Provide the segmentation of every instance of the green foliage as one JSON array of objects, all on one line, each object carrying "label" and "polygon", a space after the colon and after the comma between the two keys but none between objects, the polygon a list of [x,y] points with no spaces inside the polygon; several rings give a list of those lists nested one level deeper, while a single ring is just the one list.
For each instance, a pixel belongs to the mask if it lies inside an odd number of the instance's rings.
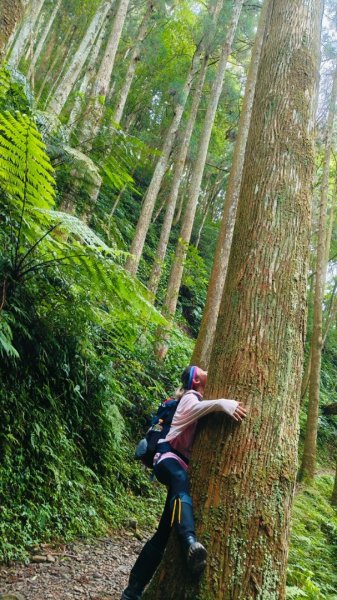
[{"label": "green foliage", "polygon": [[[133,447],[152,410],[177,385],[177,376],[190,353],[190,346],[179,335],[171,359],[160,373],[152,354],[154,329],[164,320],[149,301],[146,289],[126,274],[121,265],[125,254],[108,245],[91,229],[76,217],[54,209],[55,189],[52,168],[36,124],[26,114],[6,112],[1,115],[1,144],[2,148],[0,210],[1,227],[0,234],[0,375],[2,383],[0,394],[0,502],[2,517],[0,527],[0,559],[24,558],[30,546],[38,541],[58,538],[67,539],[77,535],[95,535],[109,527],[120,525],[136,507],[140,524],[150,523],[154,516],[146,503],[134,500],[134,494],[142,493],[146,499],[152,493],[149,481],[133,459]],[[150,506],[156,507],[155,497]]]},{"label": "green foliage", "polygon": [[39,208],[50,208],[53,204],[55,193],[53,185],[54,181],[52,174],[53,170],[48,157],[45,152],[45,147],[35,125],[28,116],[17,113],[15,117],[8,111],[0,115],[0,180],[2,189],[11,195],[13,211],[20,211],[23,203],[29,207],[33,206]]},{"label": "green foliage", "polygon": [[330,505],[333,483],[333,477],[329,475],[322,475],[317,478],[314,486],[304,488],[300,487],[295,500],[292,521],[292,530],[288,572],[288,581],[289,585],[287,598],[307,598],[311,600],[334,600],[337,596],[337,577],[335,568],[337,555],[337,510]]}]

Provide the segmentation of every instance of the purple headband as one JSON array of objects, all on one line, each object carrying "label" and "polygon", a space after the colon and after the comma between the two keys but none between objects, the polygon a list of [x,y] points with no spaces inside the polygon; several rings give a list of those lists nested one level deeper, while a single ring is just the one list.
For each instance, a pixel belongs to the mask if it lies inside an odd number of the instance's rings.
[{"label": "purple headband", "polygon": [[192,366],[190,370],[188,382],[188,388],[186,389],[192,389],[192,384],[197,368],[196,366]]}]

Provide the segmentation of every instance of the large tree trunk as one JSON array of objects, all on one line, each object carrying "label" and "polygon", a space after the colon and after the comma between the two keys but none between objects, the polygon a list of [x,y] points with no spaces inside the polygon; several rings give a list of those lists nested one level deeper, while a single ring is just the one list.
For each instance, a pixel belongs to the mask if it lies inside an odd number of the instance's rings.
[{"label": "large tree trunk", "polygon": [[56,16],[60,7],[62,0],[57,0],[56,4],[44,28],[32,58],[30,62],[29,69],[27,75],[28,79],[31,79],[33,76],[36,64],[40,56],[45,42],[54,22]]},{"label": "large tree trunk", "polygon": [[318,238],[314,304],[313,327],[311,346],[311,358],[309,388],[309,400],[304,447],[300,473],[300,479],[312,480],[315,476],[319,403],[321,358],[323,341],[322,333],[323,315],[323,302],[326,272],[326,260],[327,250],[326,246],[327,236],[326,228],[328,195],[329,189],[330,165],[333,131],[337,94],[337,60],[336,62],[327,125],[326,139],[321,196],[320,201],[320,213]]},{"label": "large tree trunk", "polygon": [[104,110],[105,103],[108,93],[116,55],[125,21],[130,0],[120,0],[115,15],[114,22],[109,39],[96,76],[91,93],[92,97],[90,104],[90,110],[86,114],[86,120],[81,137],[81,141],[89,140],[96,135],[100,126]]},{"label": "large tree trunk", "polygon": [[9,53],[8,64],[13,67],[17,68],[30,39],[33,35],[39,15],[44,4],[44,0],[32,0],[27,10],[20,29],[13,45]]},{"label": "large tree trunk", "polygon": [[21,0],[0,0],[0,63],[3,59],[5,54],[5,49],[15,30],[17,25],[22,17],[23,11],[23,4]]},{"label": "large tree trunk", "polygon": [[317,0],[274,0],[269,32],[263,46],[248,140],[236,222],[225,288],[219,315],[205,394],[207,398],[237,398],[249,408],[248,417],[239,427],[217,413],[201,425],[194,449],[192,463],[192,489],[200,539],[207,547],[209,556],[205,575],[200,585],[189,582],[180,553],[173,542],[169,548],[155,583],[145,595],[144,600],[209,600],[284,600],[290,514],[296,475],[299,398],[306,310],[306,282],[310,226],[311,187],[314,168],[314,114],[319,73],[319,33],[322,7]]},{"label": "large tree trunk", "polygon": [[101,29],[110,9],[114,2],[114,0],[110,0],[103,3],[92,19],[92,20],[73,58],[71,63],[61,80],[56,91],[49,104],[48,109],[52,110],[58,115],[60,114],[75,84],[86,61],[98,34]]},{"label": "large tree trunk", "polygon": [[154,262],[150,276],[148,287],[155,297],[158,288],[171,230],[176,207],[177,200],[181,183],[183,176],[188,149],[201,99],[208,63],[208,56],[206,55],[203,60],[200,70],[196,87],[193,93],[193,98],[190,112],[183,138],[181,142],[175,164],[174,172],[171,189],[167,202],[167,207],[164,220],[162,225],[160,238],[156,252],[156,258]]},{"label": "large tree trunk", "polygon": [[[175,315],[178,296],[182,278],[186,256],[191,235],[196,211],[198,198],[205,165],[206,161],[209,143],[217,109],[222,89],[228,58],[231,51],[234,38],[243,3],[243,0],[234,0],[231,20],[229,24],[219,61],[216,76],[212,86],[210,97],[204,121],[197,155],[191,177],[191,181],[188,198],[179,238],[176,249],[175,256],[170,273],[167,292],[163,308],[163,314],[171,319]],[[167,349],[167,342],[168,332],[163,333],[163,345],[158,343],[156,349],[156,353],[161,360],[165,357]]]},{"label": "large tree trunk", "polygon": [[140,59],[142,42],[144,41],[152,14],[154,9],[154,0],[148,0],[148,5],[139,29],[136,43],[133,49],[128,68],[125,76],[123,85],[119,95],[119,99],[114,114],[114,121],[119,124],[121,121],[129,92],[136,72],[137,65]]},{"label": "large tree trunk", "polygon": [[227,186],[223,215],[215,253],[214,261],[209,283],[205,306],[198,336],[192,356],[192,364],[197,364],[206,369],[208,368],[220,305],[226,277],[229,257],[235,223],[238,200],[240,192],[242,173],[256,84],[257,75],[262,46],[270,14],[271,0],[265,0],[262,9],[248,73],[243,104],[238,129],[238,135],[235,146],[232,164]]}]

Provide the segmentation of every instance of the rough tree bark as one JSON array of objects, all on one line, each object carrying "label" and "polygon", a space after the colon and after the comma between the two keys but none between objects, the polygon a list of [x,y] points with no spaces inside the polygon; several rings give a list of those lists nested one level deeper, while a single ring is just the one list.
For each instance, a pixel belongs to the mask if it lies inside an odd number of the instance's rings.
[{"label": "rough tree bark", "polygon": [[[168,283],[168,287],[162,311],[164,315],[170,319],[174,317],[189,243],[191,236],[197,205],[212,130],[221,93],[228,59],[232,46],[243,3],[243,0],[234,0],[231,19],[229,23],[224,43],[222,48],[215,79],[213,83],[201,134],[198,151],[192,174],[188,197],[178,242],[176,247],[175,256],[171,269]],[[165,358],[168,348],[169,331],[164,328],[155,347],[155,353],[161,361]]]},{"label": "rough tree bark", "polygon": [[32,0],[29,5],[19,31],[12,47],[9,53],[8,64],[13,67],[17,68],[30,39],[33,34],[39,15],[44,4],[44,0]]},{"label": "rough tree bark", "polygon": [[106,18],[111,7],[114,3],[114,0],[110,1],[104,2],[94,16],[74,56],[70,65],[61,80],[48,106],[48,109],[53,111],[58,115],[60,114],[75,84],[86,61],[97,36]]},{"label": "rough tree bark", "polygon": [[313,324],[313,329],[311,343],[311,358],[309,388],[309,401],[303,454],[299,477],[309,481],[314,479],[316,466],[317,435],[319,404],[321,359],[323,340],[322,332],[323,318],[323,302],[326,272],[327,238],[326,224],[327,218],[327,208],[329,188],[330,165],[332,145],[333,129],[336,108],[337,90],[337,58],[333,78],[333,82],[327,123],[321,196],[320,197],[320,209],[315,286]]},{"label": "rough tree bark", "polygon": [[237,206],[240,190],[244,159],[255,91],[257,75],[263,41],[267,28],[267,23],[270,17],[271,0],[265,0],[262,9],[248,73],[243,104],[241,112],[236,143],[225,197],[224,208],[208,289],[204,311],[198,336],[194,349],[192,359],[192,364],[198,364],[207,370],[213,342],[220,305],[226,277],[229,257],[235,223]]},{"label": "rough tree bark", "polygon": [[306,310],[306,282],[310,226],[311,190],[314,167],[314,119],[319,71],[319,36],[322,4],[316,0],[274,0],[269,32],[263,46],[246,152],[241,190],[226,283],[218,320],[205,397],[238,398],[249,410],[247,418],[239,427],[218,413],[201,424],[192,456],[192,486],[199,539],[207,546],[209,555],[206,572],[200,584],[189,582],[180,552],[173,539],[153,584],[145,594],[144,600],[281,600],[285,600],[285,580],[290,514],[296,475],[299,400]]},{"label": "rough tree bark", "polygon": [[0,0],[0,63],[3,59],[5,54],[5,49],[14,31],[22,16],[23,12],[23,4],[21,0]]},{"label": "rough tree bark", "polygon": [[154,0],[148,0],[148,5],[139,29],[136,43],[133,49],[127,71],[124,78],[124,82],[120,92],[118,101],[113,118],[116,123],[120,124],[129,92],[136,72],[137,65],[140,59],[142,42],[144,41],[148,30],[150,20],[154,10]]}]

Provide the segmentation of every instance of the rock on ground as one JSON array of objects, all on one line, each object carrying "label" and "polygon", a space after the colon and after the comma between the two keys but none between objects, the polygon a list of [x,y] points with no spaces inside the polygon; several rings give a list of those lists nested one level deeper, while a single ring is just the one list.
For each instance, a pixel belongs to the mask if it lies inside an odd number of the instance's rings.
[{"label": "rock on ground", "polygon": [[132,532],[126,531],[112,537],[101,538],[92,542],[82,542],[78,541],[66,545],[56,544],[43,544],[34,548],[29,565],[15,564],[9,566],[0,566],[0,600],[120,600],[121,594],[126,584],[130,570],[143,544],[150,534],[145,534],[142,541],[138,532]]}]

